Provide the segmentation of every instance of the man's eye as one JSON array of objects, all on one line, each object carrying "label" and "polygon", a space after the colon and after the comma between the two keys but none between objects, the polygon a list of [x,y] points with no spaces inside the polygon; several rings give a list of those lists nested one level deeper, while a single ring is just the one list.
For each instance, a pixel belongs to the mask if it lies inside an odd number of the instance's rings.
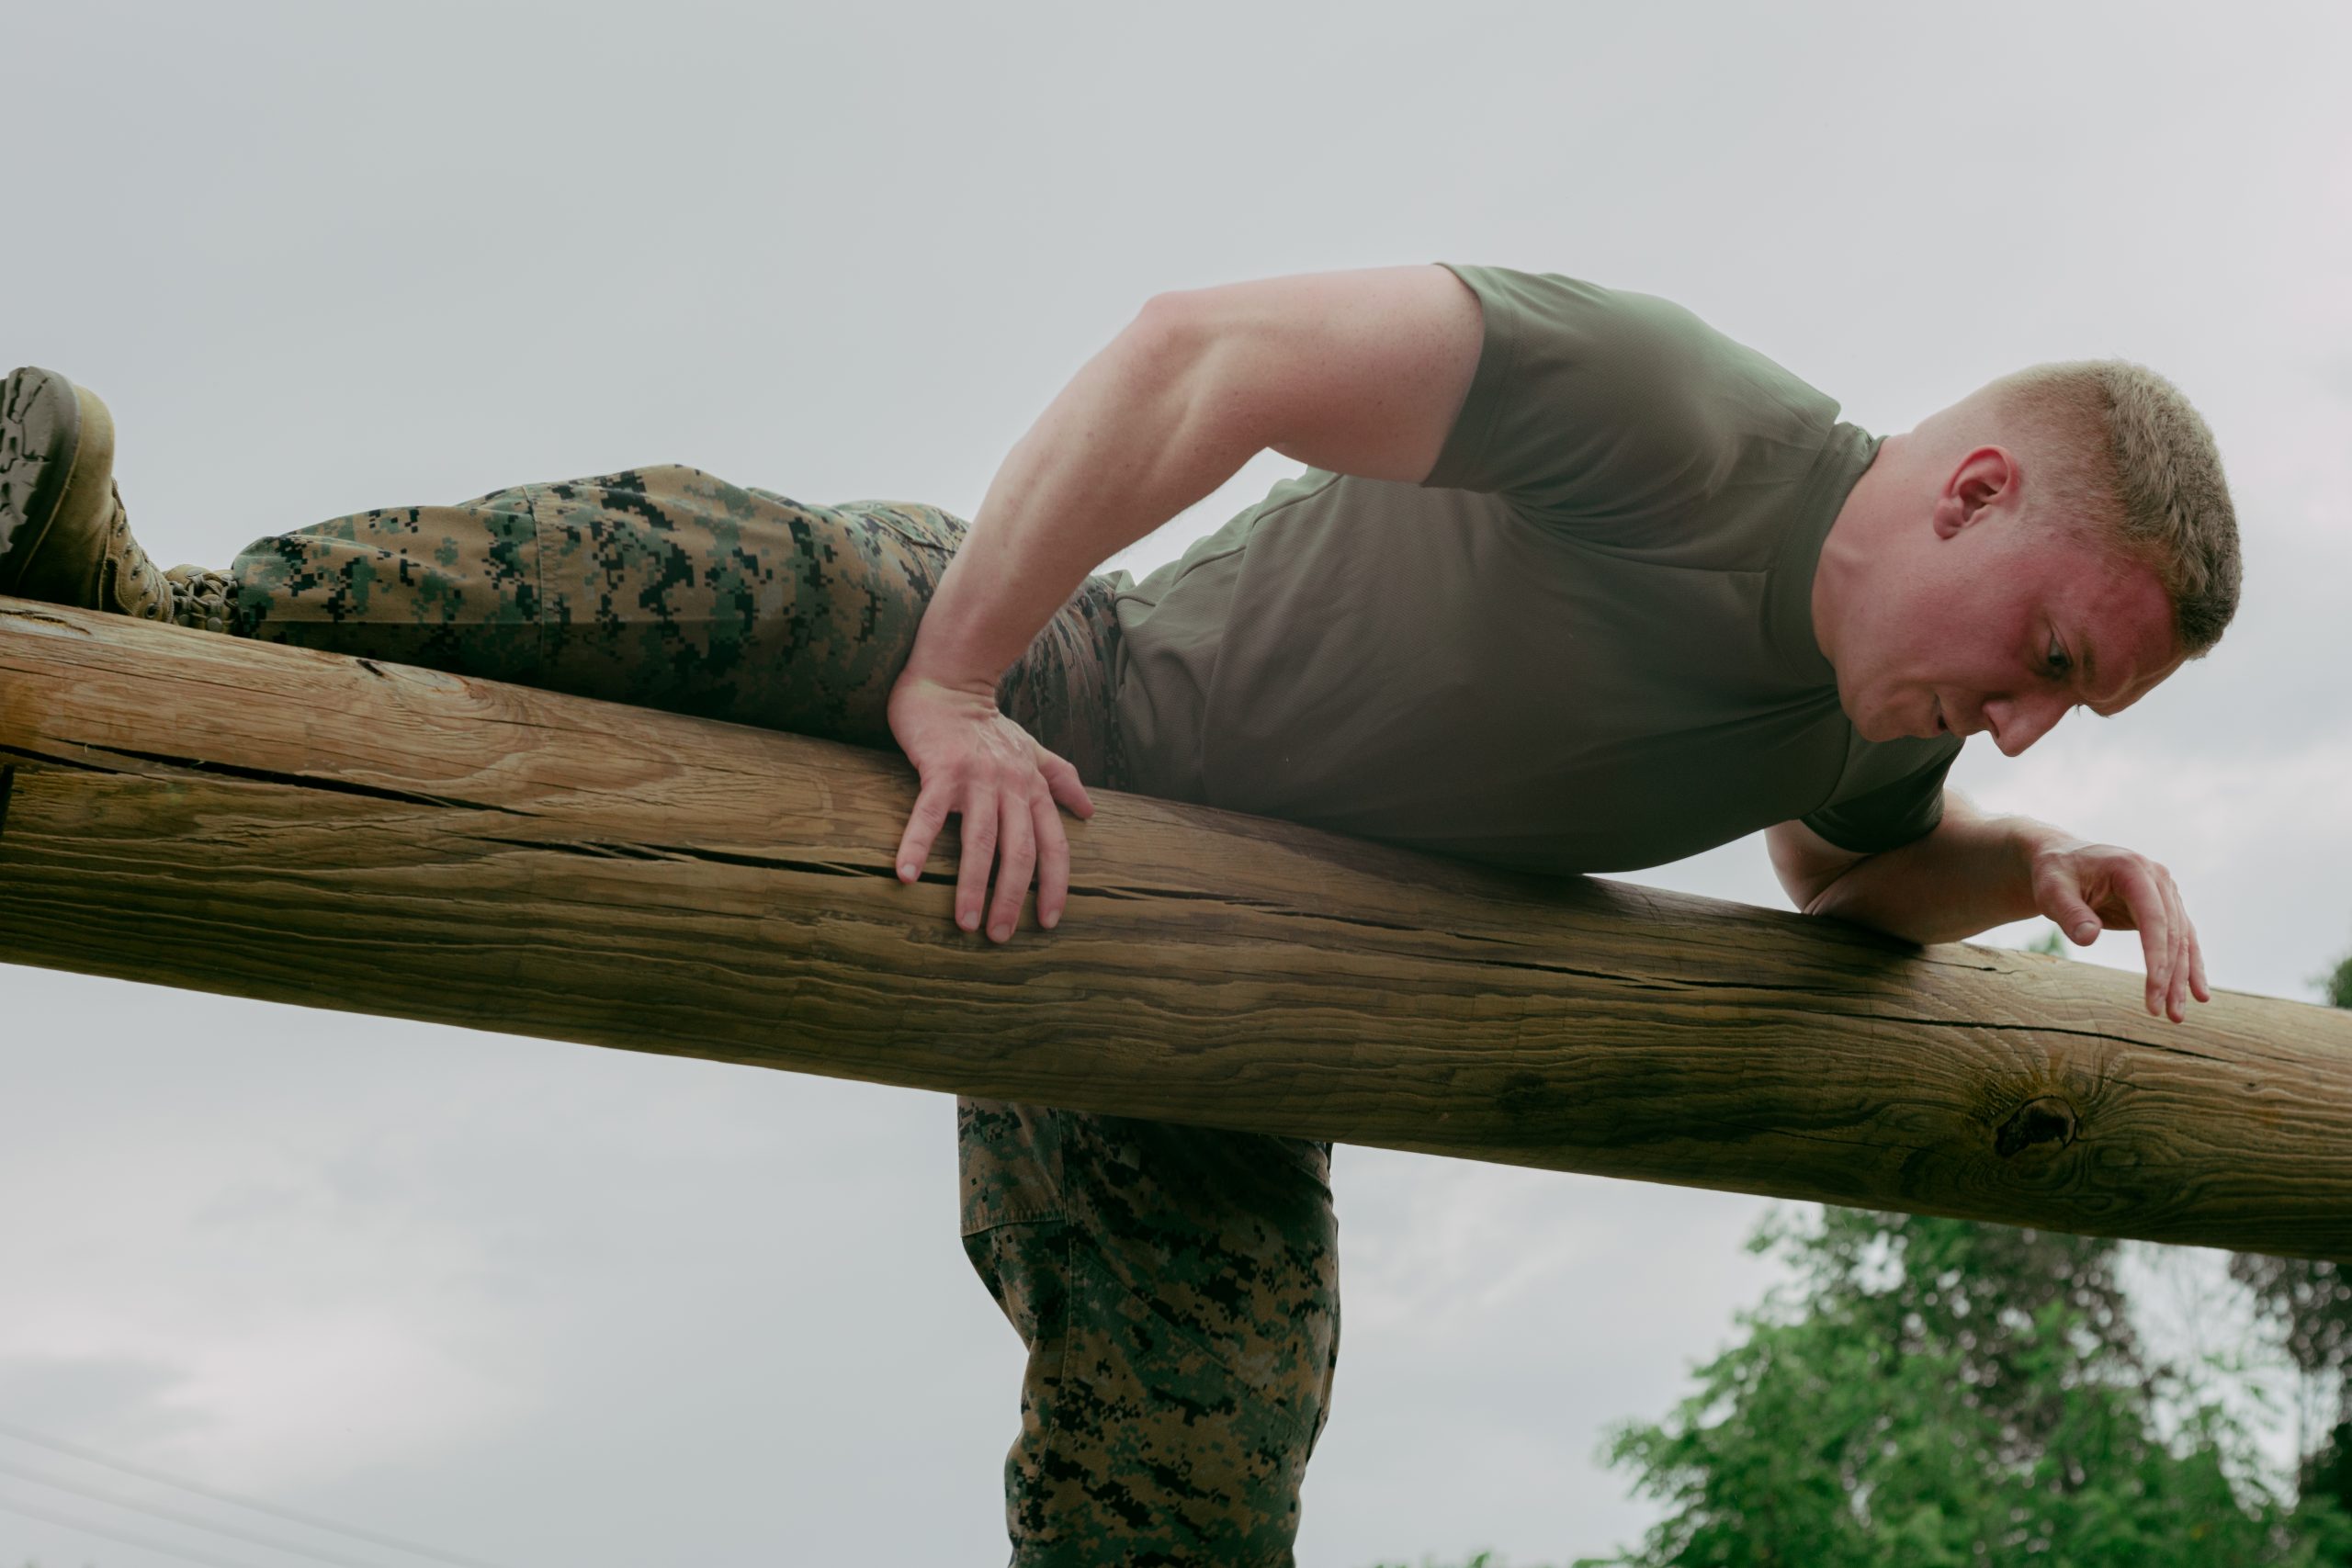
[{"label": "man's eye", "polygon": [[2049,672],[2054,678],[2063,678],[2071,671],[2072,662],[2070,657],[2054,640],[2048,650]]}]

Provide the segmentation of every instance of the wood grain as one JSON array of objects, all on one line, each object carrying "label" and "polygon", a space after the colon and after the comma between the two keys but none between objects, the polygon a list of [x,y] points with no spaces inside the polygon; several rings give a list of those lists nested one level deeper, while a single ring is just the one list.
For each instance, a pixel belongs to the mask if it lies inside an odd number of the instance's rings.
[{"label": "wood grain", "polygon": [[2224,991],[2181,1026],[2148,1018],[2132,975],[1958,943],[1921,950],[1836,924],[1604,881],[1524,878],[1235,814],[1097,791],[1097,818],[1073,827],[1073,892],[1063,927],[994,947],[952,924],[953,839],[911,888],[889,866],[913,784],[899,759],[827,742],[0,599],[0,960],[241,996],[1018,1100],[1757,1193],[2352,1261],[2352,1013]]}]

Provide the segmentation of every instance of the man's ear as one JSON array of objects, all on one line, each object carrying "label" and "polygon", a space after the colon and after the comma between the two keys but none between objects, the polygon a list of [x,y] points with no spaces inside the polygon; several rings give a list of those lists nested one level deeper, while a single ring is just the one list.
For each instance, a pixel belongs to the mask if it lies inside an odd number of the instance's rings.
[{"label": "man's ear", "polygon": [[1968,525],[1981,519],[1995,502],[2015,491],[2018,477],[2018,460],[2002,446],[1978,446],[1965,455],[1951,473],[1936,502],[1932,521],[1939,537],[1952,538]]}]

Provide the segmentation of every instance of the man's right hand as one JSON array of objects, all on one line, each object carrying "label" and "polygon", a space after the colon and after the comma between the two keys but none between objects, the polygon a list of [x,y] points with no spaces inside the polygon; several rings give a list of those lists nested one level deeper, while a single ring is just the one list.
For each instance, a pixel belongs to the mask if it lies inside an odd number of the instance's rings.
[{"label": "man's right hand", "polygon": [[[951,814],[961,818],[961,853],[954,911],[964,931],[979,930],[984,904],[988,906],[988,936],[996,942],[1008,941],[1018,923],[1021,905],[1035,873],[1039,925],[1049,930],[1058,922],[1067,899],[1070,857],[1057,807],[1087,818],[1094,808],[1076,769],[998,710],[992,687],[966,687],[902,673],[888,697],[888,718],[893,735],[920,774],[920,792],[896,856],[899,880],[913,883]],[[996,870],[994,900],[988,898],[992,864]]]}]

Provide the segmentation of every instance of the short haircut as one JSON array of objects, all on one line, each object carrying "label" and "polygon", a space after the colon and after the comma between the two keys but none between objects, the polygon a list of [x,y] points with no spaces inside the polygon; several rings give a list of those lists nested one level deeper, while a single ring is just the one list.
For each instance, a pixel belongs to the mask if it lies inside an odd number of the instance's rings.
[{"label": "short haircut", "polygon": [[1989,388],[2002,414],[2047,437],[2057,466],[2054,487],[2043,493],[2067,525],[2089,540],[2114,543],[2155,570],[2172,604],[2178,649],[2185,658],[2200,658],[2217,643],[2234,614],[2240,592],[2241,560],[2235,516],[2216,444],[2206,423],[2175,385],[2144,367],[2116,359],[2046,364],[2003,377]]}]

